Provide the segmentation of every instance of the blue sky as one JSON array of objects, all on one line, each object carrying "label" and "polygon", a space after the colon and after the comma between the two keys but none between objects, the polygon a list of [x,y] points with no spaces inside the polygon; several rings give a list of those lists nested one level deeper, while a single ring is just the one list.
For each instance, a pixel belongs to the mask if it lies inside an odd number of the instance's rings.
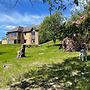
[{"label": "blue sky", "polygon": [[[44,17],[49,15],[48,4],[46,3],[43,4],[42,0],[32,0],[32,4],[28,1],[30,0],[18,0],[20,1],[14,8],[14,5],[16,0],[0,0],[0,39],[1,41],[2,37],[4,37],[7,31],[15,27],[20,25],[23,26],[38,25],[43,21]],[[63,11],[63,14],[67,17],[71,16],[70,15],[70,10],[73,8],[69,7],[68,6],[67,10]]]}]

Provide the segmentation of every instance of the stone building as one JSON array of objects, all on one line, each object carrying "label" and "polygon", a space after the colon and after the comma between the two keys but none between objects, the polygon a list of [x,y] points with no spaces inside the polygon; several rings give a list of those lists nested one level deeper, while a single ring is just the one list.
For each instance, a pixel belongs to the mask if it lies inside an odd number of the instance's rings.
[{"label": "stone building", "polygon": [[1,43],[4,44],[8,44],[7,38],[6,37],[2,39]]},{"label": "stone building", "polygon": [[[38,34],[39,29],[38,29],[38,26],[32,26],[32,27],[28,26],[27,27],[21,27],[21,26],[19,26],[7,32],[6,37],[7,37],[7,43],[6,44],[26,44],[26,45],[39,45],[39,34]],[[4,42],[4,40],[1,41]],[[3,44],[3,43],[2,43]],[[4,44],[5,44],[5,43]]]}]

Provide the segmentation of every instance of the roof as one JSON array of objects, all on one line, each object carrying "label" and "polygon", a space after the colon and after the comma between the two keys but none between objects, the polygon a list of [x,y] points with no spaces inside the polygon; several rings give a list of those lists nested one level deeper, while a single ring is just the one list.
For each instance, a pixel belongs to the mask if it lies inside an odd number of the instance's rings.
[{"label": "roof", "polygon": [[39,26],[37,25],[33,25],[35,26],[29,26],[23,27],[19,26],[15,28],[14,28],[11,30],[6,33],[9,34],[7,33],[19,32],[31,32],[33,30],[38,30],[39,28]]},{"label": "roof", "polygon": [[39,26],[35,25],[36,26],[30,26],[24,27],[23,32],[32,32],[30,31],[35,30],[39,29]]},{"label": "roof", "polygon": [[15,28],[14,28],[7,32],[7,33],[18,32],[22,32],[23,31],[23,27],[19,26]]}]

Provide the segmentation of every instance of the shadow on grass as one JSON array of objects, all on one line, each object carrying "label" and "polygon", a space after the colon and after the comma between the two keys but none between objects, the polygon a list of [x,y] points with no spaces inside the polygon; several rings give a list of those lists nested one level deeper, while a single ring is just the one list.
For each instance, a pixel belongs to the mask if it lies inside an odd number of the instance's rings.
[{"label": "shadow on grass", "polygon": [[62,44],[51,44],[53,45],[49,45],[46,47],[56,46],[60,46]]},{"label": "shadow on grass", "polygon": [[48,48],[54,46],[59,48],[60,50],[62,48],[62,44],[52,44],[54,45],[49,45],[47,46]]},{"label": "shadow on grass", "polygon": [[[54,90],[90,90],[90,66],[88,60],[87,62],[83,62],[78,60],[77,57],[73,57],[75,58],[70,58],[66,59],[63,63],[53,64],[43,65],[42,67],[38,67],[38,69],[36,70],[32,70],[27,73],[25,73],[22,77],[17,80],[20,82],[16,83],[10,85],[11,89],[12,90],[18,90],[14,88],[24,89],[22,90],[24,90],[28,88],[28,90],[34,89],[35,90],[49,90],[47,89]],[[88,56],[88,59],[90,59],[90,56]]]},{"label": "shadow on grass", "polygon": [[7,52],[0,52],[0,55],[2,55],[6,53]]},{"label": "shadow on grass", "polygon": [[90,61],[90,55],[88,55],[87,60]]}]

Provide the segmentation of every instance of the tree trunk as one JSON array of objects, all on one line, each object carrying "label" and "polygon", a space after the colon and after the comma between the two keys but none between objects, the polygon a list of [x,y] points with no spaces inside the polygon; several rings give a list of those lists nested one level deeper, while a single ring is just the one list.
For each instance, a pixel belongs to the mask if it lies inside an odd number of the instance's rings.
[{"label": "tree trunk", "polygon": [[23,45],[21,46],[22,52],[22,53],[21,57],[25,57],[25,45]]}]

